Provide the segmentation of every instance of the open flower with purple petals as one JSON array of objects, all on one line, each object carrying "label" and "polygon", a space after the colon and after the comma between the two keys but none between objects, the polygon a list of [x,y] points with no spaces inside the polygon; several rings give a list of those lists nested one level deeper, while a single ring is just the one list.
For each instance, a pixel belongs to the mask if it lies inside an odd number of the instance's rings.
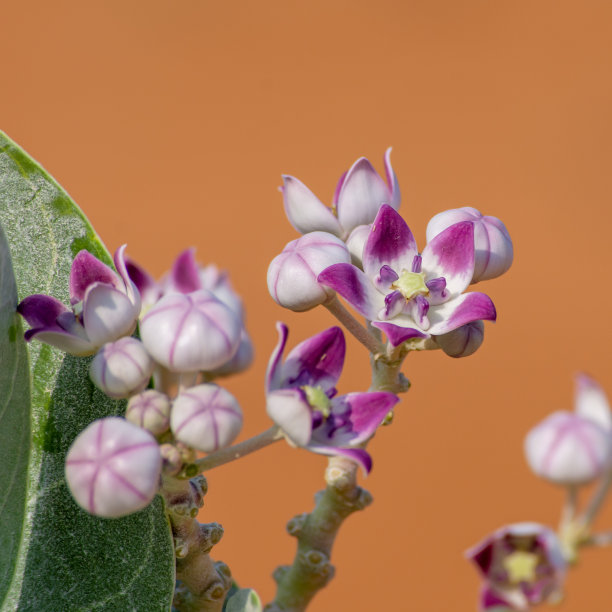
[{"label": "open flower with purple petals", "polygon": [[547,527],[534,523],[519,523],[502,527],[466,553],[466,557],[473,561],[482,575],[484,582],[481,593],[479,610],[529,610],[531,606],[547,602],[552,603],[560,600],[567,565],[562,553],[561,545],[555,533]]},{"label": "open flower with purple petals", "polygon": [[330,266],[319,274],[318,281],[336,291],[375,326],[384,332],[394,347],[414,338],[425,339],[447,333],[473,321],[482,320],[496,320],[496,311],[491,299],[481,292],[463,293],[472,279],[474,264],[473,222],[462,222],[451,226],[437,235],[426,246],[422,254],[418,252],[416,242],[407,224],[391,206],[383,205],[373,223],[363,251],[363,271],[354,265],[342,263]]},{"label": "open flower with purple petals", "polygon": [[37,339],[74,355],[81,356],[93,354],[103,345],[134,332],[141,305],[140,293],[128,275],[124,256],[125,244],[115,252],[114,261],[119,274],[85,250],[80,251],[75,258],[71,267],[69,288],[71,309],[54,297],[40,294],[33,295],[22,300],[17,309],[32,327],[25,334],[26,340]]},{"label": "open flower with purple petals", "polygon": [[296,230],[303,234],[315,231],[325,231],[345,240],[355,227],[371,223],[383,202],[398,210],[400,203],[400,193],[396,177],[391,165],[390,159],[391,147],[385,152],[384,161],[387,183],[382,179],[367,159],[363,157],[359,159],[342,175],[336,188],[332,203],[332,209],[326,206],[300,181],[293,176],[283,175],[284,186],[280,188],[283,195],[285,211],[289,220]]},{"label": "open flower with purple petals", "polygon": [[342,370],[345,354],[345,339],[341,328],[332,327],[295,346],[283,363],[282,359],[288,335],[288,327],[278,322],[279,341],[271,357],[266,375],[267,413],[281,428],[290,443],[324,455],[340,455],[348,457],[360,465],[366,473],[370,471],[372,463],[370,456],[364,449],[355,447],[368,440],[389,412],[399,400],[394,394],[380,391],[354,393],[338,396],[335,386]]}]

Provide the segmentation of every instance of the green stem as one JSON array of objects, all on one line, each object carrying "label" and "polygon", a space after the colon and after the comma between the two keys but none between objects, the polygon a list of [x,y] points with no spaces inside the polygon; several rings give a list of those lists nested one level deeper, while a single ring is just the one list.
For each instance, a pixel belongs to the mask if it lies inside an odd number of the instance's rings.
[{"label": "green stem", "polygon": [[586,528],[589,528],[595,519],[602,507],[612,484],[612,469],[609,469],[604,475],[600,482],[599,486],[590,500],[585,511],[580,519],[581,524]]},{"label": "green stem", "polygon": [[233,461],[267,446],[283,438],[282,430],[276,425],[254,437],[232,446],[215,452],[203,458],[199,459],[195,462],[198,472],[204,472],[229,462]]}]

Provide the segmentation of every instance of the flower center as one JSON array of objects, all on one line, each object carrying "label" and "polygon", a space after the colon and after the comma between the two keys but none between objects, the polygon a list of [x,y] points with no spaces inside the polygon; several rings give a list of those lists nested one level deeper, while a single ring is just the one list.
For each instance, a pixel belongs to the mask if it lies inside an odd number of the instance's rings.
[{"label": "flower center", "polygon": [[401,273],[396,281],[392,283],[391,288],[395,290],[399,290],[404,297],[408,301],[419,295],[423,295],[425,296],[429,294],[429,290],[425,283],[425,273],[421,272],[410,272],[404,269]]},{"label": "flower center", "polygon": [[331,404],[330,399],[321,387],[314,387],[305,385],[300,388],[305,392],[310,407],[315,411],[321,413],[324,418],[329,417],[331,410],[330,406]]},{"label": "flower center", "polygon": [[535,581],[536,575],[535,571],[539,560],[537,555],[533,553],[521,551],[515,551],[507,556],[503,561],[504,567],[508,573],[510,584],[519,584],[524,582],[531,583]]}]

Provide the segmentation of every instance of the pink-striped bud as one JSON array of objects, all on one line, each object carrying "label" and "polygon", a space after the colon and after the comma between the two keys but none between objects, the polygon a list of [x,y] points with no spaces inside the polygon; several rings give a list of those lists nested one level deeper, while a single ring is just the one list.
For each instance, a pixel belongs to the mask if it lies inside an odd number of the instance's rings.
[{"label": "pink-striped bud", "polygon": [[270,264],[267,275],[268,289],[275,302],[284,307],[294,311],[305,311],[324,303],[336,293],[331,288],[320,285],[317,281],[318,274],[327,267],[337,263],[350,263],[350,256],[345,244],[337,236],[316,230],[288,243],[281,254],[274,258]]},{"label": "pink-striped bud", "polygon": [[454,358],[466,357],[472,355],[482,344],[484,337],[484,322],[479,320],[464,325],[450,332],[436,336],[435,339],[440,348],[448,355]]},{"label": "pink-striped bud", "polygon": [[611,436],[596,423],[577,414],[564,411],[560,411],[552,414],[527,433],[525,441],[525,452],[528,463],[535,474],[557,484],[566,485],[577,485],[584,484],[600,476],[610,463],[610,453],[612,449]]},{"label": "pink-striped bud", "polygon": [[161,458],[158,444],[151,434],[119,417],[107,417],[93,422],[77,436],[67,454],[65,470],[68,486],[76,502],[89,513],[98,516],[112,518],[134,513],[148,505],[154,497],[158,489],[161,466]]},{"label": "pink-striped bud", "polygon": [[90,376],[96,386],[108,396],[116,399],[128,397],[143,390],[151,377],[154,367],[154,363],[141,342],[133,337],[125,337],[114,342],[105,344],[96,355],[90,365]]},{"label": "pink-striped bud", "polygon": [[147,430],[156,436],[165,432],[169,427],[169,418],[171,405],[168,397],[164,394],[153,389],[149,389],[132,397],[128,403],[125,416],[127,420],[134,424]]},{"label": "pink-striped bud", "polygon": [[209,453],[229,445],[238,434],[242,426],[242,412],[236,399],[228,391],[214,384],[202,384],[190,388],[184,391],[177,396],[173,403],[171,414],[171,429],[177,440],[195,449]]}]

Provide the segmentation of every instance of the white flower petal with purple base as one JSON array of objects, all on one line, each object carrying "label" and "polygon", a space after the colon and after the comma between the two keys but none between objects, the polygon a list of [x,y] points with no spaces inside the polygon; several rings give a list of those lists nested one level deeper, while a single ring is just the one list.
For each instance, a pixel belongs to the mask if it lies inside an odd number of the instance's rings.
[{"label": "white flower petal with purple base", "polygon": [[340,376],[344,363],[346,348],[346,344],[343,332],[339,327],[334,326],[300,343],[292,349],[286,358],[282,367],[282,387],[306,386],[319,387],[326,392],[334,388]]},{"label": "white flower petal with purple base", "polygon": [[471,221],[456,223],[434,237],[432,241],[428,243],[422,254],[422,266],[429,279],[444,277],[446,281],[446,288],[451,298],[460,294],[468,287],[472,279],[474,268],[474,227]]},{"label": "white flower petal with purple base", "polygon": [[428,313],[428,317],[431,325],[427,331],[432,335],[438,335],[447,333],[467,323],[478,320],[496,320],[496,311],[492,301],[486,294],[475,292],[463,294],[441,305],[431,306]]},{"label": "white flower petal with purple base", "polygon": [[[398,346],[408,340],[415,338],[428,338],[429,334],[421,331],[415,327],[405,327],[389,322],[373,321],[371,325],[384,332],[392,346]],[[409,321],[414,325],[416,324],[407,317],[396,317],[393,321]]]},{"label": "white flower petal with purple base", "polygon": [[306,446],[310,440],[312,431],[312,414],[304,392],[299,389],[280,389],[268,393],[266,400],[266,410],[271,419],[280,427],[287,438],[297,446]]},{"label": "white flower petal with purple base", "polygon": [[128,259],[125,264],[126,270],[130,279],[134,284],[138,291],[141,297],[143,307],[148,308],[160,298],[162,293],[160,285],[154,279],[147,271],[132,260]]},{"label": "white flower petal with purple base", "polygon": [[362,264],[367,276],[373,279],[379,274],[381,267],[387,265],[399,275],[403,270],[412,271],[412,265],[415,257],[418,253],[416,242],[412,233],[405,221],[390,205],[382,205],[371,226],[370,234],[364,246]]},{"label": "white flower petal with purple base", "polygon": [[581,416],[591,420],[599,425],[608,432],[612,432],[612,416],[607,396],[602,387],[592,378],[584,374],[578,374],[575,378],[575,412]]},{"label": "white flower petal with purple base", "polygon": [[115,250],[114,259],[115,266],[123,282],[125,293],[133,304],[138,312],[141,310],[141,297],[136,284],[132,281],[128,272],[125,255],[126,243]]},{"label": "white flower petal with purple base", "polygon": [[339,192],[337,204],[337,212],[339,221],[345,232],[349,232],[359,225],[367,224],[372,221],[383,203],[389,204],[393,198],[389,188],[367,159],[362,157],[355,162],[348,172]]},{"label": "white flower petal with purple base", "polygon": [[401,201],[401,195],[396,175],[392,167],[390,158],[392,150],[389,146],[384,155],[384,162],[386,177],[391,195],[391,199],[388,203],[396,210],[399,209]]},{"label": "white flower petal with purple base", "polygon": [[363,271],[348,263],[340,263],[328,267],[318,275],[318,282],[334,290],[344,298],[361,314],[369,320],[376,319],[379,311],[385,307],[384,296],[377,291],[370,280]]},{"label": "white flower petal with purple base", "polygon": [[284,186],[280,188],[282,193],[286,215],[293,226],[297,231],[303,234],[315,231],[325,231],[337,236],[342,235],[342,229],[339,222],[330,209],[323,204],[300,180],[288,175],[283,175]]},{"label": "white flower petal with purple base", "polygon": [[338,456],[345,457],[352,460],[360,466],[366,476],[369,474],[372,468],[372,458],[366,450],[357,448],[341,448],[313,443],[310,443],[305,448],[309,451],[328,456]]},{"label": "white flower petal with purple base", "polygon": [[288,336],[288,328],[283,322],[277,322],[276,327],[279,337],[278,341],[272,353],[268,363],[266,374],[266,393],[278,389],[282,386],[283,378],[283,374],[281,362]]},{"label": "white flower petal with purple base", "polygon": [[118,275],[107,266],[86,250],[81,250],[76,256],[72,264],[70,273],[69,286],[70,300],[71,304],[76,304],[84,299],[87,288],[94,283],[102,283],[110,285],[119,290],[125,289]]},{"label": "white flower petal with purple base", "polygon": [[66,457],[65,473],[68,486],[77,503],[91,514],[104,517],[120,517],[137,511],[150,503],[158,490],[161,465],[161,456],[157,442],[150,433],[121,418],[109,417],[95,421],[80,433],[74,441]]},{"label": "white flower petal with purple base", "polygon": [[139,310],[130,300],[125,293],[107,284],[101,283],[95,283],[87,288],[83,301],[83,326],[88,337],[95,346],[99,347],[104,344],[118,339],[133,332],[135,328]]}]

